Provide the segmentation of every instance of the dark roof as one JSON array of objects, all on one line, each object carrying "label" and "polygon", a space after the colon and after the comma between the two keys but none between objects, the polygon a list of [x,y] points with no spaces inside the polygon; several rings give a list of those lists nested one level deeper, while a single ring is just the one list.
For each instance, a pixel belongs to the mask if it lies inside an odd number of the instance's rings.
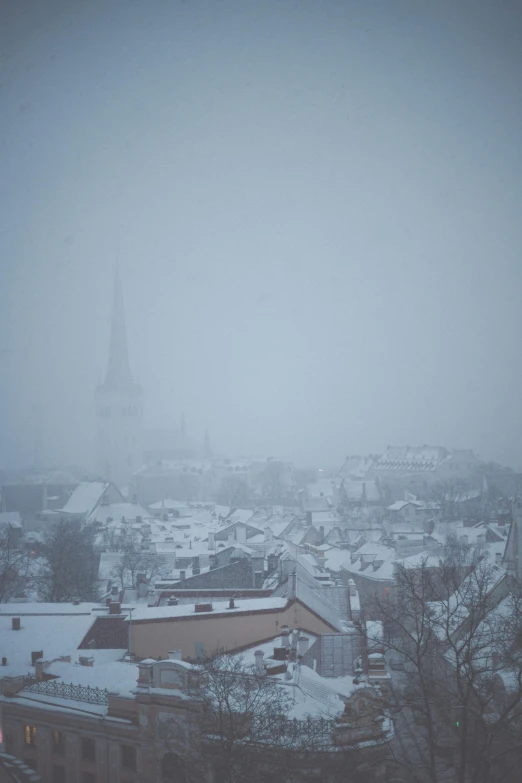
[{"label": "dark roof", "polygon": [[17,511],[23,516],[25,515],[36,514],[43,510],[45,501],[45,485],[41,484],[13,484],[2,486],[2,510],[7,511]]},{"label": "dark roof", "polygon": [[125,617],[118,615],[106,615],[97,617],[77,649],[119,649],[128,649],[128,623],[125,622]]},{"label": "dark roof", "polygon": [[250,589],[254,587],[253,581],[252,564],[250,558],[243,558],[218,568],[212,569],[205,573],[188,577],[176,586],[180,588],[202,588],[213,589],[217,588],[228,589]]}]

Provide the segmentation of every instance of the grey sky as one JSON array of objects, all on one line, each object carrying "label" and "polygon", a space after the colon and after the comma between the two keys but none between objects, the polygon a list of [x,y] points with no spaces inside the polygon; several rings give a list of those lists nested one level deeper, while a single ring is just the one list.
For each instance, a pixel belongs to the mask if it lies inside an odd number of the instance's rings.
[{"label": "grey sky", "polygon": [[271,1],[49,0],[3,0],[0,10],[0,195],[2,216],[0,240],[0,467],[32,462],[33,404],[41,402],[50,459],[59,462],[86,460],[92,443],[92,391],[107,362],[113,271],[118,264],[124,291],[132,368],[145,388],[147,423],[174,427],[184,409],[190,434],[201,441],[206,425],[218,451],[267,453],[303,463],[335,463],[348,453],[382,450],[389,443],[432,443],[476,449],[482,456],[522,466],[521,388],[522,90],[522,4],[516,0]]}]

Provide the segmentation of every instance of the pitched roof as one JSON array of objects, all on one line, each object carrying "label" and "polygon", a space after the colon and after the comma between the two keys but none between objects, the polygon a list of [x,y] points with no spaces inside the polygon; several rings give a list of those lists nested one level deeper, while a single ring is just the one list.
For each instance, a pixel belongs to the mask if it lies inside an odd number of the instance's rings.
[{"label": "pitched roof", "polygon": [[81,482],[73,492],[62,510],[63,514],[90,514],[101,499],[109,485],[109,482]]}]

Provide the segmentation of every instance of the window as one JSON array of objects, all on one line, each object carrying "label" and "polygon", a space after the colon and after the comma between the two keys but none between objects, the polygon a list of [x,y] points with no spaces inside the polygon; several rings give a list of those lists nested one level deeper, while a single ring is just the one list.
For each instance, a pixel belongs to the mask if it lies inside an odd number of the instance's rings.
[{"label": "window", "polygon": [[82,771],[81,783],[96,783],[96,775],[93,773],[84,771],[83,773]]},{"label": "window", "polygon": [[65,755],[65,735],[61,732],[56,730],[52,732],[52,750],[53,754],[62,756]]},{"label": "window", "polygon": [[95,740],[91,738],[82,738],[81,743],[81,754],[82,760],[89,761],[94,761],[96,757],[95,748]]},{"label": "window", "polygon": [[136,771],[136,748],[133,746],[122,745],[121,748],[121,764],[124,769],[132,771]]},{"label": "window", "polygon": [[60,765],[53,764],[52,771],[53,776],[52,779],[53,783],[66,783],[66,770],[64,766]]},{"label": "window", "polygon": [[24,727],[24,744],[30,746],[36,746],[36,727],[31,725],[26,724]]},{"label": "window", "polygon": [[10,755],[13,755],[13,737],[11,732],[5,732],[4,735],[5,752]]}]

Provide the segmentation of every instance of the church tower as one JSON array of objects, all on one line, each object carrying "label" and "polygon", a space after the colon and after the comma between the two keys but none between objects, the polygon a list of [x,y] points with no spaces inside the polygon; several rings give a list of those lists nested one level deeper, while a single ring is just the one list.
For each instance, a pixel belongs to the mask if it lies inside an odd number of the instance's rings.
[{"label": "church tower", "polygon": [[116,272],[114,291],[108,364],[104,382],[98,385],[95,394],[95,406],[98,435],[98,471],[102,477],[115,483],[120,489],[128,485],[131,474],[142,465],[143,395],[141,386],[133,381],[129,362],[123,302],[118,275]]}]

